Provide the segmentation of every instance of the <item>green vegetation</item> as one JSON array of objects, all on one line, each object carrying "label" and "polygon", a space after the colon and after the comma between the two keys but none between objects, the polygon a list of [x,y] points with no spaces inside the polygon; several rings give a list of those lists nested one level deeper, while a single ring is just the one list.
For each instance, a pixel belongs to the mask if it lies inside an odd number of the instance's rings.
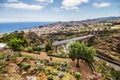
[{"label": "green vegetation", "polygon": [[6,64],[5,60],[0,60],[0,73],[4,74],[5,73],[7,72],[6,67],[5,69]]},{"label": "green vegetation", "polygon": [[8,44],[9,47],[15,51],[19,51],[22,46],[24,43],[24,41],[20,39],[14,38],[15,39],[11,39]]},{"label": "green vegetation", "polygon": [[120,61],[120,53],[119,55],[120,51],[119,47],[120,49],[120,46],[119,41],[120,43],[119,39],[120,41],[120,34],[119,36],[120,32],[120,29],[110,29],[112,30],[101,31],[100,34],[97,35],[95,40],[93,42],[93,46],[96,46],[94,47],[102,53],[107,53],[104,55],[108,55],[106,57],[110,59],[111,60],[115,60]]},{"label": "green vegetation", "polygon": [[7,43],[12,39],[16,38],[19,39],[24,39],[24,35],[23,37],[24,33],[25,32],[16,32],[18,31],[8,34],[4,34],[2,38],[1,37],[1,42]]},{"label": "green vegetation", "polygon": [[46,55],[50,56],[63,58],[69,58],[68,54],[60,53],[62,54],[51,54],[49,53]]},{"label": "green vegetation", "polygon": [[50,42],[48,42],[45,46],[45,51],[47,51],[52,50],[52,46]]},{"label": "green vegetation", "polygon": [[[24,79],[25,78],[27,77],[25,76],[32,75],[36,75],[37,79],[41,78],[39,79],[57,80],[55,79],[59,80],[57,79],[70,80],[68,79],[76,80],[75,75],[70,73],[69,69],[71,69],[70,66],[70,64],[69,63],[65,61],[53,60],[49,59],[51,60],[45,59],[38,59],[32,56],[22,55],[20,57],[16,54],[18,53],[11,53],[13,54],[9,54],[9,58],[7,61],[5,58],[5,62],[3,62],[4,58],[3,58],[1,62],[0,60],[0,66],[3,66],[0,69],[0,75],[5,73],[9,75],[11,75],[11,77],[17,77],[18,75],[22,75]],[[1,56],[5,56],[7,55],[6,53],[3,55]],[[5,66],[5,64],[6,62],[8,66]],[[31,65],[33,64],[34,62],[34,65]],[[75,73],[74,70],[73,73]],[[19,77],[18,79],[20,79]],[[32,61],[32,64],[31,63]]]},{"label": "green vegetation", "polygon": [[59,78],[63,78],[64,76],[64,74],[59,72],[58,74]]},{"label": "green vegetation", "polygon": [[21,57],[30,59],[31,60],[36,60],[37,58],[33,56],[23,55],[21,55]]},{"label": "green vegetation", "polygon": [[76,79],[79,80],[81,77],[81,73],[77,72],[75,74]]},{"label": "green vegetation", "polygon": [[33,32],[29,32],[27,36],[26,34],[27,41],[29,46],[34,45],[36,44],[34,43],[38,44],[36,43],[40,41],[38,41],[39,39],[39,38],[37,34]]},{"label": "green vegetation", "polygon": [[103,80],[120,80],[120,71],[116,70],[112,68],[104,62],[102,61],[96,61],[94,64],[97,72],[102,74],[102,75],[105,79]]},{"label": "green vegetation", "polygon": [[[63,60],[58,61],[54,59],[58,59],[56,58],[52,59],[55,55],[55,57],[66,58],[70,58],[73,60],[77,59],[77,65],[75,66],[79,67],[79,61],[80,59],[85,60],[80,62],[86,66],[85,62],[83,61],[87,62],[90,67],[93,67],[90,65],[94,62],[94,65],[96,70],[98,74],[101,73],[102,75],[103,80],[120,80],[120,71],[116,70],[109,66],[104,62],[98,61],[93,61],[93,59],[96,54],[96,50],[100,50],[103,53],[107,53],[109,54],[107,58],[114,60],[113,58],[115,58],[117,62],[118,61],[120,60],[120,42],[119,44],[120,37],[119,32],[120,34],[120,28],[118,29],[113,28],[114,25],[119,27],[119,22],[117,23],[111,22],[112,24],[113,25],[100,22],[99,24],[90,24],[92,23],[87,24],[85,23],[81,25],[85,26],[82,29],[77,26],[72,26],[71,28],[69,24],[65,29],[63,27],[63,31],[61,30],[57,30],[52,33],[40,34],[36,34],[37,32],[28,31],[27,35],[22,31],[20,32],[16,31],[12,33],[6,34],[5,34],[0,38],[0,42],[2,43],[6,43],[9,47],[10,49],[15,50],[10,53],[0,53],[0,77],[1,79],[1,75],[5,75],[8,77],[15,77],[19,75],[20,77],[25,78],[27,77],[25,76],[36,76],[37,78],[36,80],[46,79],[49,80],[79,80],[85,77],[83,73],[81,74],[78,70],[82,70],[78,68],[73,68],[73,63],[71,67],[70,63]],[[98,35],[96,35],[94,39],[92,37],[92,45],[95,47],[89,47],[86,45],[87,41],[89,46],[89,39],[85,40],[85,44],[80,44],[79,42],[75,42],[71,43],[67,50],[65,51],[62,46],[58,46],[59,52],[56,54],[53,49],[52,42],[60,40],[71,39],[71,38],[83,36],[91,33],[95,29],[100,31]],[[25,51],[31,53],[40,54],[40,51],[46,51],[48,56],[50,56],[50,60],[41,58],[39,59],[33,56],[23,55],[20,56],[16,51]],[[40,45],[45,43],[45,48],[42,48],[44,47]],[[109,55],[113,57],[111,59]],[[75,71],[77,71],[79,72],[75,72]],[[87,75],[86,78],[88,77]]]},{"label": "green vegetation", "polygon": [[82,59],[86,61],[87,62],[92,62],[94,57],[96,53],[96,52],[95,48],[91,47],[87,47],[85,44],[81,44],[78,42],[74,42],[70,44],[69,49],[69,57],[73,60],[77,59],[77,65],[75,66],[79,67],[79,59]]},{"label": "green vegetation", "polygon": [[53,75],[48,75],[47,78],[47,80],[53,80]]},{"label": "green vegetation", "polygon": [[7,71],[5,67],[1,67],[0,69],[0,73],[2,73],[3,74],[7,72]]},{"label": "green vegetation", "polygon": [[4,34],[3,37],[0,38],[0,42],[5,43],[9,46],[9,48],[13,49],[15,51],[21,51],[19,50],[24,51],[36,53],[39,53],[39,51],[44,50],[39,47],[36,47],[41,43],[39,39],[39,38],[36,33],[33,32],[29,33],[27,34],[29,35],[24,34],[24,33],[22,30],[21,32],[15,31],[15,32],[8,34]]},{"label": "green vegetation", "polygon": [[30,68],[30,64],[26,62],[24,62],[21,64],[21,68],[25,70],[28,70],[26,69]]},{"label": "green vegetation", "polygon": [[4,59],[8,56],[6,54],[2,53],[0,53],[0,59]]}]

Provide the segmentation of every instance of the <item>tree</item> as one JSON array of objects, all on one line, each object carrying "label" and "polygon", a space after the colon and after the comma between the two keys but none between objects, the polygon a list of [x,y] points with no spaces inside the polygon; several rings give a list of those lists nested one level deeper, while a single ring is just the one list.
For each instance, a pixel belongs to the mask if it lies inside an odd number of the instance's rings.
[{"label": "tree", "polygon": [[71,43],[68,49],[69,51],[69,57],[73,60],[77,59],[77,63],[76,67],[79,67],[79,59],[82,59],[86,61],[87,62],[92,62],[94,55],[95,57],[96,51],[93,47],[88,47],[84,44],[80,44],[79,42],[74,42],[72,43]]},{"label": "tree", "polygon": [[45,46],[45,51],[52,50],[52,46],[50,42],[48,42]]},{"label": "tree", "polygon": [[7,34],[4,34],[2,37],[2,41],[7,44],[9,44],[10,40],[15,39],[15,38],[20,39],[24,41],[24,46],[27,45],[27,41],[26,41],[24,36],[24,32],[20,31],[22,32],[15,31],[15,32]]},{"label": "tree", "polygon": [[14,50],[15,51],[19,51],[22,46],[23,46],[24,42],[24,40],[19,39],[15,38],[13,39],[11,39],[8,44],[10,48]]},{"label": "tree", "polygon": [[34,32],[29,32],[27,36],[26,36],[28,39],[30,44],[31,43],[38,42],[39,38],[37,34]]},{"label": "tree", "polygon": [[77,57],[77,65],[75,66],[79,67],[79,63],[80,51],[82,49],[78,49],[82,47],[80,47],[81,45],[77,42],[74,43],[71,43],[68,49],[69,51],[69,57],[74,61]]},{"label": "tree", "polygon": [[96,51],[94,47],[87,47],[85,51],[85,55],[84,56],[87,60],[88,62],[92,62],[95,55],[96,55]]}]

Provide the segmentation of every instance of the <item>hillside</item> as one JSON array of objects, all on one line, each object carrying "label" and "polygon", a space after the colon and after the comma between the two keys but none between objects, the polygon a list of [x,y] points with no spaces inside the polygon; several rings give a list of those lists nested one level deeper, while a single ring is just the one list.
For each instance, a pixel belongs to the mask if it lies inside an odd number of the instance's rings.
[{"label": "hillside", "polygon": [[88,26],[86,24],[90,25],[91,23],[93,25],[97,23],[102,23],[100,22],[104,23],[108,23],[113,22],[117,20],[118,22],[120,19],[120,17],[104,17],[100,18],[88,19],[87,20],[75,21],[61,22],[61,21],[51,24],[45,25],[46,28],[46,26],[49,27],[53,27],[51,26],[58,27],[56,26],[66,27],[79,26]]},{"label": "hillside", "polygon": [[102,53],[106,54],[115,59],[119,61],[120,63],[120,30],[118,29],[116,30],[112,30],[102,31],[98,34],[100,35],[97,35],[93,42],[93,44],[97,50],[98,50]]},{"label": "hillside", "polygon": [[[82,22],[77,21],[67,22],[59,22],[41,27],[36,28],[23,31],[16,31],[11,33],[5,34],[3,34],[0,38],[0,43],[5,43],[9,46],[3,49],[7,49],[5,50],[1,50],[0,55],[0,80],[5,78],[5,80],[12,79],[30,80],[32,78],[39,80],[39,79],[52,80],[77,80],[81,78],[81,80],[91,79],[104,80],[119,80],[120,78],[120,72],[119,68],[114,67],[115,64],[108,63],[108,61],[106,60],[101,59],[103,58],[98,59],[97,54],[98,56],[98,51],[103,54],[101,56],[112,61],[116,61],[116,62],[120,63],[120,22],[119,17],[117,18],[105,18],[106,20],[101,19],[103,21],[97,22],[99,19],[96,19],[88,21],[87,20]],[[92,35],[92,37],[88,37],[80,40],[76,40],[77,42],[72,42],[76,44],[70,49],[69,48],[69,47],[72,41],[70,41],[79,37],[84,37],[87,35]],[[69,42],[55,46],[51,45],[53,44],[51,43],[63,41],[61,40],[66,40]],[[80,67],[77,67],[76,63],[80,63]],[[76,60],[72,61],[73,59],[70,57],[76,58]],[[95,32],[99,34],[94,35]],[[120,66],[115,65],[118,67]],[[72,56],[69,55],[72,54]],[[73,50],[72,52],[70,51]],[[8,52],[3,52],[6,51]]]}]

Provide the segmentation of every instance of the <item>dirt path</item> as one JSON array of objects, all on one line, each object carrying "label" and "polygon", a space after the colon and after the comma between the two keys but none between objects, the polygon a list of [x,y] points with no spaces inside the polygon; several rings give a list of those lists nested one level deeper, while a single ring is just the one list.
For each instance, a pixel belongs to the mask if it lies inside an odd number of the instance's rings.
[{"label": "dirt path", "polygon": [[[72,60],[68,58],[64,58],[52,57],[53,61],[54,60],[67,61],[71,66],[72,70],[80,72],[82,75],[82,80],[86,80],[86,76],[87,77],[93,74],[92,73],[92,72],[88,65],[84,62],[80,61],[80,68],[76,68],[76,61],[72,61]],[[21,52],[21,54],[32,56],[39,58],[43,58],[50,59],[49,55],[48,57],[47,54],[44,52],[39,53],[41,54],[36,54],[24,52]]]}]

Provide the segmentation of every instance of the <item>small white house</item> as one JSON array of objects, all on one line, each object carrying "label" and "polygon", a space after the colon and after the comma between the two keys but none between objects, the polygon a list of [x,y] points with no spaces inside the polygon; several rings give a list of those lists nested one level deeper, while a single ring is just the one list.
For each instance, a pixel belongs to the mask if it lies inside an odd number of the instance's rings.
[{"label": "small white house", "polygon": [[7,48],[7,44],[3,43],[0,43],[0,50],[2,50],[6,48]]}]

